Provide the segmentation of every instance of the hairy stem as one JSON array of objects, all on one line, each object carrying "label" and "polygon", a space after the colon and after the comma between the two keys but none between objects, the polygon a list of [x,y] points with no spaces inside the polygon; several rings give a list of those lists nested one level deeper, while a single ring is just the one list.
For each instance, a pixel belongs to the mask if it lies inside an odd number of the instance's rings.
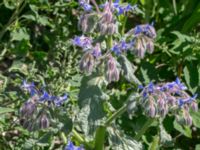
[{"label": "hairy stem", "polygon": [[121,32],[122,36],[124,35],[125,31],[126,24],[127,20],[127,16],[125,16],[123,23]]},{"label": "hairy stem", "polygon": [[107,39],[106,43],[107,41],[107,48],[109,51],[112,47],[113,43],[112,35],[108,35]]},{"label": "hairy stem", "polygon": [[73,129],[72,131],[73,135],[74,138],[80,143],[84,144],[85,148],[89,150],[90,150],[92,149],[91,145],[88,144],[84,139],[77,131]]},{"label": "hairy stem", "polygon": [[67,145],[67,139],[63,131],[62,133],[61,131],[60,135],[65,145],[66,143]]},{"label": "hairy stem", "polygon": [[104,143],[105,139],[106,127],[105,126],[102,126],[98,127],[98,128],[96,132],[95,139],[95,148],[93,149],[98,150],[104,150]]},{"label": "hairy stem", "polygon": [[111,116],[106,120],[105,125],[105,126],[109,126],[112,122],[114,120],[117,118],[126,111],[127,105],[122,106],[119,110],[118,110]]}]

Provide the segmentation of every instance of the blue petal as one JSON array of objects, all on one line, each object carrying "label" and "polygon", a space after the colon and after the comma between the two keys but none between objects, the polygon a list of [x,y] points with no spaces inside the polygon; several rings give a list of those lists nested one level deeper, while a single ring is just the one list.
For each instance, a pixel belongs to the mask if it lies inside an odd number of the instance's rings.
[{"label": "blue petal", "polygon": [[139,89],[143,89],[145,87],[143,85],[139,85],[138,88]]}]

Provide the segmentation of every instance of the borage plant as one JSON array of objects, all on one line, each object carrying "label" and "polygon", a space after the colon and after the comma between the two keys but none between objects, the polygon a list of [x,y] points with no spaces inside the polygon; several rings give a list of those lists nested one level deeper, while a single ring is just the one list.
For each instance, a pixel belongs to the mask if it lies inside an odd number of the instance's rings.
[{"label": "borage plant", "polygon": [[[192,125],[192,118],[189,111],[198,111],[198,106],[196,100],[197,95],[191,96],[187,93],[186,87],[178,78],[172,82],[163,82],[155,84],[151,82],[147,86],[142,86],[141,83],[134,74],[136,68],[129,60],[128,56],[137,59],[143,59],[146,53],[152,54],[154,50],[154,41],[156,37],[156,32],[153,23],[149,23],[138,25],[130,30],[125,32],[126,22],[128,15],[134,15],[140,12],[139,8],[135,5],[131,5],[126,3],[122,3],[118,0],[114,2],[111,0],[100,5],[94,0],[78,0],[80,13],[78,26],[83,34],[75,36],[72,40],[73,45],[81,50],[83,55],[80,61],[80,71],[84,74],[82,78],[78,99],[79,111],[73,119],[73,127],[72,131],[69,135],[71,139],[65,148],[66,150],[89,149],[101,150],[106,149],[120,150],[137,149],[144,149],[140,140],[148,128],[154,124],[160,136],[155,136],[153,143],[158,145],[162,145],[164,140],[170,140],[165,137],[163,141],[163,134],[169,136],[164,129],[162,122],[166,116],[175,116],[175,118],[180,125],[186,127]],[[30,92],[31,98],[21,107],[21,118],[28,116],[33,116],[33,118],[39,118],[39,128],[46,128],[51,126],[48,120],[50,116],[48,112],[57,110],[50,108],[60,106],[67,99],[66,95],[62,97],[52,96],[43,90],[37,90],[33,84],[24,83],[24,88]],[[147,120],[143,127],[135,131],[131,134],[124,132],[120,125],[116,120],[126,111],[132,116],[136,117],[145,116]],[[129,91],[132,90],[130,95],[126,101],[116,111],[111,100],[114,96],[112,88],[116,86],[114,82],[125,82],[128,86]],[[34,129],[31,125],[30,127],[27,119],[21,124],[30,130]],[[34,113],[37,107],[47,108],[49,109],[41,109],[38,114],[34,116]],[[77,144],[82,146],[75,146],[71,140]]]}]

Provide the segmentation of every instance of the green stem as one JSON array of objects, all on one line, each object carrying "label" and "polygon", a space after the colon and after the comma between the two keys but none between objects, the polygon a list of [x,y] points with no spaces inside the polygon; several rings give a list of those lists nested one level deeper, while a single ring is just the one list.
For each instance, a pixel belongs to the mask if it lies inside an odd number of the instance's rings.
[{"label": "green stem", "polygon": [[109,126],[112,122],[114,120],[117,118],[126,111],[127,105],[125,105],[123,106],[111,116],[106,120],[105,125],[105,126]]},{"label": "green stem", "polygon": [[149,127],[154,121],[154,119],[153,118],[149,118],[142,128],[135,137],[134,139],[138,141],[141,137],[146,131]]},{"label": "green stem", "polygon": [[111,49],[113,44],[113,42],[112,35],[108,35],[107,42],[107,49]]},{"label": "green stem", "polygon": [[13,22],[21,12],[25,6],[26,4],[27,3],[23,1],[25,0],[22,0],[18,5],[15,11],[14,12],[6,25],[3,26],[5,27],[3,27],[1,32],[0,33],[0,42],[2,38],[6,32],[8,28]]},{"label": "green stem", "polygon": [[177,15],[177,11],[176,0],[173,0],[173,4],[174,10],[175,15]]},{"label": "green stem", "polygon": [[106,127],[105,126],[102,126],[98,127],[96,132],[95,139],[95,148],[93,149],[98,150],[104,150],[104,143],[105,139]]},{"label": "green stem", "polygon": [[127,19],[129,17],[125,17],[123,23],[121,33],[122,37],[123,36],[125,32],[125,30]]},{"label": "green stem", "polygon": [[73,136],[79,143],[84,144],[84,147],[89,150],[92,149],[91,145],[88,144],[84,139],[77,131],[73,129],[72,131],[73,135]]},{"label": "green stem", "polygon": [[112,122],[113,121],[118,117],[125,112],[127,107],[126,106],[128,105],[125,105],[123,106],[112,115],[107,119],[104,125],[105,126],[101,126],[97,129],[95,137],[95,150],[104,150],[104,143],[105,139],[106,127],[108,127]]},{"label": "green stem", "polygon": [[63,131],[62,133],[61,131],[60,135],[65,145],[66,143],[67,145],[67,139]]},{"label": "green stem", "polygon": [[156,136],[153,138],[153,141],[149,148],[149,150],[157,150],[159,147],[159,138],[160,137]]}]

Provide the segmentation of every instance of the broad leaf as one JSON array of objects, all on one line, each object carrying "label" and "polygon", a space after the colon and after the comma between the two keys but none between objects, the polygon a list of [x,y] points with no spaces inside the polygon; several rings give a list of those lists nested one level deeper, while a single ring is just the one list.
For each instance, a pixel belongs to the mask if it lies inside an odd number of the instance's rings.
[{"label": "broad leaf", "polygon": [[77,117],[78,119],[79,124],[84,133],[90,138],[94,135],[95,130],[100,123],[103,118],[104,118],[105,114],[104,110],[103,109],[103,102],[102,98],[104,94],[103,93],[100,88],[96,85],[94,84],[98,82],[90,82],[95,78],[97,78],[97,76],[93,75],[89,76],[86,76],[82,78],[79,96],[78,99],[78,103],[80,108],[80,112]]},{"label": "broad leaf", "polygon": [[127,80],[128,81],[130,82],[138,85],[142,83],[137,79],[137,78],[134,73],[136,69],[136,67],[128,60],[126,56],[122,55],[120,57],[120,63],[122,66],[123,74],[124,76]]},{"label": "broad leaf", "polygon": [[173,124],[174,124],[174,128],[180,132],[187,137],[191,138],[192,137],[191,133],[192,135],[192,132],[190,128],[191,127],[185,126],[180,125],[176,120],[175,120]]},{"label": "broad leaf", "polygon": [[118,129],[114,127],[110,127],[109,129],[108,127],[108,131],[109,135],[108,134],[109,145],[111,145],[111,149],[114,150],[139,150],[143,149],[142,146],[142,144],[136,141],[132,138],[126,135],[121,131]]},{"label": "broad leaf", "polygon": [[12,112],[15,110],[11,108],[1,107],[0,108],[0,114],[2,114]]}]

